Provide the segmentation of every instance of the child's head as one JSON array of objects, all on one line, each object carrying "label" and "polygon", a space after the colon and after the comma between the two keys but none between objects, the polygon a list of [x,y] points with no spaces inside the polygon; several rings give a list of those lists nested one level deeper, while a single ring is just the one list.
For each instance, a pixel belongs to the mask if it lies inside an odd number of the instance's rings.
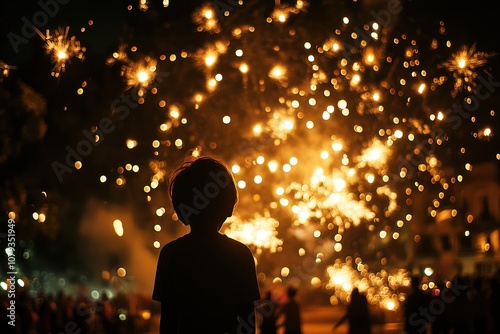
[{"label": "child's head", "polygon": [[226,219],[231,216],[238,199],[237,189],[231,173],[222,161],[212,157],[201,157],[195,160],[185,162],[171,174],[169,193],[173,207],[180,221],[186,225],[194,226],[198,227],[201,224],[209,224],[218,229]]}]

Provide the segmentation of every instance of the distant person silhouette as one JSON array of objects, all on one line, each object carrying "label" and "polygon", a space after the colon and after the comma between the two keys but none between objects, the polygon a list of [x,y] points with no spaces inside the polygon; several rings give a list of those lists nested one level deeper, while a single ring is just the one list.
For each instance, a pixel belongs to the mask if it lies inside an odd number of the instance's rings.
[{"label": "distant person silhouette", "polygon": [[451,333],[456,334],[471,334],[473,329],[473,323],[471,305],[468,296],[470,293],[470,288],[469,279],[461,274],[460,270],[451,281],[452,285],[450,289],[452,292],[457,291],[455,298],[452,302],[446,305],[445,313],[447,316],[447,320],[450,326]]},{"label": "distant person silhouette", "polygon": [[278,318],[284,315],[284,321],[277,327],[284,327],[284,334],[302,334],[302,329],[301,310],[300,306],[296,300],[297,288],[290,286],[287,289],[287,293],[288,301],[280,307],[280,309],[277,314]]},{"label": "distant person silhouette", "polygon": [[469,295],[471,315],[472,319],[473,331],[474,334],[488,333],[489,311],[490,310],[489,305],[488,296],[484,287],[485,277],[480,276],[473,279],[472,284],[472,290]]},{"label": "distant person silhouette", "polygon": [[255,312],[254,303],[260,299],[260,294],[253,255],[247,246],[220,233],[219,230],[226,219],[231,216],[238,199],[238,194],[232,174],[222,161],[213,157],[201,157],[195,160],[183,162],[171,175],[169,189],[170,198],[175,212],[182,223],[190,226],[190,232],[183,236],[166,244],[161,250],[158,261],[152,299],[161,302],[160,333],[191,333],[195,334],[206,333],[222,334],[245,333],[255,333]]},{"label": "distant person silhouette", "polygon": [[354,288],[351,293],[351,299],[348,306],[346,313],[340,318],[334,326],[333,329],[334,330],[344,322],[347,320],[349,323],[349,327],[348,334],[371,334],[371,322],[369,310],[368,306],[368,302],[365,295],[360,293],[358,288]]},{"label": "distant person silhouette", "polygon": [[492,321],[492,333],[500,334],[500,275],[500,270],[490,279],[490,292],[488,296],[490,310],[490,314]]},{"label": "distant person silhouette", "polygon": [[[446,334],[450,333],[450,324],[448,320],[449,304],[454,298],[449,296],[452,291],[445,285],[448,283],[443,280],[438,280],[436,283],[436,290],[430,293],[430,298],[429,305],[422,312],[422,318],[417,320],[425,319],[425,321],[429,321],[431,325],[431,334]],[[436,307],[436,305],[440,305],[443,307],[439,310],[442,312],[433,312],[432,314],[426,313],[430,308],[430,303],[436,304],[432,307]],[[443,302],[444,297],[448,303]]]},{"label": "distant person silhouette", "polygon": [[429,303],[431,302],[431,297],[420,288],[420,284],[421,280],[420,277],[414,276],[411,279],[411,290],[408,294],[404,303],[404,308],[403,312],[405,324],[405,333],[410,334],[414,334],[425,333],[427,329],[428,325],[428,320],[421,315],[420,310],[421,308],[425,309],[429,307]]},{"label": "distant person silhouette", "polygon": [[100,328],[101,326],[103,332],[107,334],[114,334],[118,332],[116,320],[118,319],[115,308],[112,303],[106,291],[102,291],[100,299],[96,303],[96,314],[99,322]]},{"label": "distant person silhouette", "polygon": [[269,290],[262,299],[259,304],[256,310],[259,316],[259,320],[260,334],[277,334],[278,327],[277,322],[278,304],[273,300],[272,296],[272,292]]}]

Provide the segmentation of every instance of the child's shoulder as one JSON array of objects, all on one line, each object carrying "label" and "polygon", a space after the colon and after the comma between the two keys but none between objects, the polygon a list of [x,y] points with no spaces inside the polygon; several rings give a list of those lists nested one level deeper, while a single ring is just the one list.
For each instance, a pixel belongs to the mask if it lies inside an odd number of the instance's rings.
[{"label": "child's shoulder", "polygon": [[245,244],[242,242],[227,236],[228,235],[222,235],[226,242],[235,249],[239,249],[240,251],[247,252],[251,252],[249,247]]},{"label": "child's shoulder", "polygon": [[187,239],[188,234],[181,236],[174,239],[168,242],[163,246],[161,251],[164,252],[180,247],[185,244],[189,242],[188,237]]}]

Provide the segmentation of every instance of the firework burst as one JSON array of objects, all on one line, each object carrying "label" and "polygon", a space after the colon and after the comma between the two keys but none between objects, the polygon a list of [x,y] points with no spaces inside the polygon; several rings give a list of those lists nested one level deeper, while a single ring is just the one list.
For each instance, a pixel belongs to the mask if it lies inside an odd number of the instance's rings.
[{"label": "firework burst", "polygon": [[82,60],[84,59],[84,55],[86,48],[81,46],[80,41],[77,40],[75,36],[68,37],[70,27],[62,28],[61,27],[53,31],[47,30],[46,34],[43,38],[45,42],[45,52],[50,55],[54,65],[51,75],[55,77],[59,77],[61,73],[65,71],[66,64],[70,62],[72,58],[76,58]]},{"label": "firework burst", "polygon": [[442,63],[440,66],[452,73],[455,80],[454,85],[454,89],[452,92],[452,96],[456,96],[459,91],[474,92],[477,85],[476,82],[478,75],[477,69],[485,65],[489,59],[496,54],[477,51],[475,44],[470,47],[463,45],[457,52],[453,53],[450,59]]},{"label": "firework burst", "polygon": [[142,92],[146,87],[147,87],[155,80],[156,74],[157,65],[157,61],[147,56],[142,59],[136,62],[130,61],[126,62],[122,67],[122,76],[126,79],[127,88],[134,87],[139,87]]},{"label": "firework burst", "polygon": [[262,253],[263,250],[273,253],[281,250],[281,245],[283,244],[283,240],[277,237],[278,233],[276,229],[279,225],[279,222],[272,218],[256,216],[255,218],[248,221],[243,221],[237,217],[231,217],[227,225],[223,228],[223,233],[234,239],[243,240],[247,245],[251,245],[256,248],[258,254]]}]

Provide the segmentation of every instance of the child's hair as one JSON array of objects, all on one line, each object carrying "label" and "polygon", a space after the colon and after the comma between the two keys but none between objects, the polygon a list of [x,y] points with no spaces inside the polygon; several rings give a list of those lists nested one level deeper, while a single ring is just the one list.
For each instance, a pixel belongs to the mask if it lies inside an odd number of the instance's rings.
[{"label": "child's hair", "polygon": [[172,205],[179,219],[183,224],[192,226],[200,223],[207,224],[221,225],[225,221],[227,217],[231,216],[238,199],[238,195],[234,179],[230,171],[222,161],[215,157],[205,156],[192,160],[183,162],[172,174],[170,178],[169,193]]}]

